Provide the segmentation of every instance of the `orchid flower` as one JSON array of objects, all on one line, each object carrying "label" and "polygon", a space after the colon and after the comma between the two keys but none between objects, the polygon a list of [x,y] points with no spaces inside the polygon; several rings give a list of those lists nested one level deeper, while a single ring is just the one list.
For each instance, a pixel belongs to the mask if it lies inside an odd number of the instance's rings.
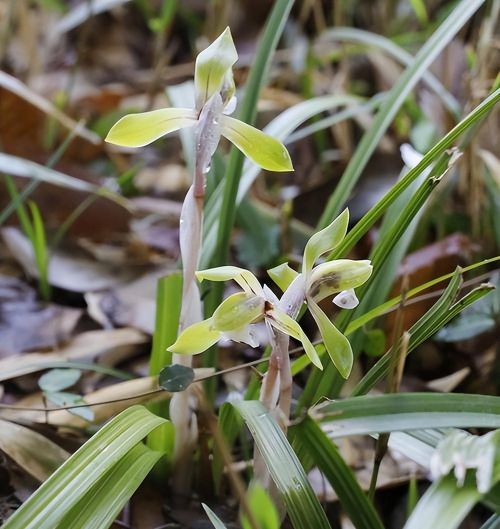
[{"label": "orchid flower", "polygon": [[344,238],[348,223],[347,209],[326,228],[312,236],[306,245],[302,270],[300,274],[285,264],[269,271],[271,278],[289,295],[280,301],[267,286],[262,287],[257,279],[250,271],[232,266],[225,266],[196,272],[198,280],[224,281],[235,280],[243,290],[224,299],[211,317],[184,330],[169,350],[179,354],[199,354],[224,337],[253,346],[257,345],[252,332],[252,324],[262,320],[272,327],[300,341],[312,363],[321,369],[322,365],[316,350],[300,326],[288,312],[288,308],[282,301],[297,296],[301,305],[304,300],[319,329],[329,355],[342,376],[347,377],[352,369],[353,356],[349,341],[334,325],[317,304],[331,294],[337,294],[334,300],[342,308],[352,308],[358,302],[353,289],[361,285],[370,277],[372,270],[370,262],[366,260],[358,261],[341,259],[313,266],[320,256],[336,247]]},{"label": "orchid flower", "polygon": [[292,171],[293,167],[288,152],[281,142],[251,126],[229,116],[236,107],[235,87],[232,71],[232,67],[238,58],[229,27],[209,46],[197,56],[195,67],[195,108],[168,108],[126,115],[113,126],[106,137],[107,142],[126,147],[139,147],[144,146],[169,133],[185,127],[196,126],[196,153],[195,196],[203,195],[203,175],[209,171],[211,158],[220,140],[221,135],[227,138],[249,158],[264,169],[275,171]]}]

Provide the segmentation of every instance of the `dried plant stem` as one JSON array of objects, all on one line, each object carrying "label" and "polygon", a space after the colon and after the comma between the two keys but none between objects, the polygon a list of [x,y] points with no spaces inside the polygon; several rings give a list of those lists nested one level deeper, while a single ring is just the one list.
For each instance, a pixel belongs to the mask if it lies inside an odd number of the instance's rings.
[{"label": "dried plant stem", "polygon": [[[197,184],[203,176],[197,169],[195,182],[188,191],[183,204],[180,221],[180,245],[183,268],[183,283],[182,302],[179,325],[179,333],[187,327],[202,320],[202,308],[195,276],[199,260],[203,219],[203,185]],[[196,417],[190,404],[194,397],[190,388],[173,396],[170,403],[170,415],[175,428],[173,487],[178,494],[187,493],[190,487],[192,456],[197,440],[198,432]],[[191,367],[192,363],[192,356],[174,354],[171,362]]]}]

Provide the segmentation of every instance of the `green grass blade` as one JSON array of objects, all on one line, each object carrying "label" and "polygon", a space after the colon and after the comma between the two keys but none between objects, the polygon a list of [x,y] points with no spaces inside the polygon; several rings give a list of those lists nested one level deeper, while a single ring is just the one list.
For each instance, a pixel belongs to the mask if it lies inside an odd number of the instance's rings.
[{"label": "green grass blade", "polygon": [[313,419],[308,417],[291,430],[294,441],[299,443],[304,451],[311,457],[314,463],[325,476],[335,491],[343,508],[346,512],[356,529],[385,529],[373,505],[359,485],[352,471],[344,461],[337,448],[330,440]]},{"label": "green grass blade", "polygon": [[60,467],[37,490],[9,519],[2,529],[54,529],[63,517],[87,492],[99,480],[118,462],[124,457],[126,453],[150,432],[165,421],[140,406],[132,406],[113,419],[88,441]]},{"label": "green grass blade", "polygon": [[220,519],[207,505],[202,503],[202,506],[206,513],[210,521],[215,529],[228,529],[225,525]]},{"label": "green grass blade", "polygon": [[[320,37],[320,42],[323,40],[336,40],[353,42],[364,46],[371,50],[377,48],[381,50],[391,57],[405,66],[411,66],[415,58],[411,54],[388,38],[374,33],[356,28],[346,27],[336,27],[325,31]],[[455,118],[460,117],[461,108],[459,103],[455,98],[432,73],[425,71],[422,76],[422,81],[439,96],[445,105]]]},{"label": "green grass blade", "polygon": [[431,527],[434,529],[456,529],[471,509],[480,499],[482,495],[477,490],[474,482],[471,478],[467,479],[463,487],[457,487],[455,476],[446,476],[433,484],[426,492],[418,503],[403,529],[420,529],[423,527]]},{"label": "green grass blade", "polygon": [[328,529],[330,525],[324,512],[296,455],[279,426],[269,412],[259,401],[240,401],[233,404],[242,416],[246,423],[277,487],[282,495],[291,521],[294,529]]},{"label": "green grass blade", "polygon": [[49,272],[49,258],[45,233],[45,229],[39,208],[33,201],[29,201],[28,206],[30,210],[32,221],[32,240],[31,240],[34,252],[35,260],[39,275],[39,289],[41,297],[46,301],[50,300],[51,293],[51,289],[48,276]]},{"label": "green grass blade", "polygon": [[61,529],[107,529],[145,478],[153,466],[160,458],[162,454],[150,450],[140,443],[130,450],[102,479],[98,481],[64,517],[57,527]]},{"label": "green grass blade", "polygon": [[338,400],[320,406],[311,412],[317,418],[329,424],[329,433],[335,438],[344,436],[416,430],[431,428],[462,427],[500,428],[500,397],[466,394],[416,393],[399,394],[368,395]]},{"label": "green grass blade", "polygon": [[482,4],[485,0],[462,0],[417,53],[414,60],[401,76],[391,90],[388,98],[382,105],[372,124],[371,128],[365,133],[333,194],[330,198],[318,224],[319,229],[323,228],[331,222],[340,212],[381,139],[409,94],[422,77],[424,73],[454,36]]},{"label": "green grass blade", "polygon": [[373,225],[394,200],[428,167],[451,146],[463,134],[487,115],[490,110],[500,101],[500,89],[497,89],[484,100],[427,152],[419,164],[413,168],[397,183],[390,190],[377,204],[370,209],[348,234],[344,240],[334,251],[329,258],[331,259],[340,257],[347,254],[359,240]]},{"label": "green grass blade", "polygon": [[[492,291],[492,286],[485,285],[473,290],[456,303],[447,308],[442,302],[447,294],[447,290],[438,301],[410,330],[411,335],[408,354],[424,341],[429,338],[461,312],[465,308]],[[386,354],[377,362],[356,386],[351,395],[359,395],[366,394],[378,382],[387,374],[390,366],[389,355]]]}]

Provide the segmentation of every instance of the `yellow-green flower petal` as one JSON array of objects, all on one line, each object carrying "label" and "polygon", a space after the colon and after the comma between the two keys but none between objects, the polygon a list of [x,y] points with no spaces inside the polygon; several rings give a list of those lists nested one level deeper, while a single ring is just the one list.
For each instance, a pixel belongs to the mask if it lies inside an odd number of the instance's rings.
[{"label": "yellow-green flower petal", "polygon": [[215,311],[212,317],[213,323],[213,328],[219,331],[233,331],[249,324],[264,314],[264,307],[265,301],[262,297],[244,292],[239,292],[230,296],[223,301]]},{"label": "yellow-green flower petal", "polygon": [[198,111],[208,99],[215,93],[223,88],[223,83],[227,84],[230,83],[226,75],[233,65],[238,59],[238,55],[231,34],[230,29],[226,28],[224,32],[210,45],[204,50],[198,54],[195,66],[195,78],[196,104]]},{"label": "yellow-green flower petal", "polygon": [[372,267],[369,260],[357,260],[339,259],[334,261],[323,263],[315,267],[312,271],[309,278],[307,286],[307,296],[318,302],[332,294],[358,287],[367,281],[372,272]]},{"label": "yellow-green flower petal", "polygon": [[222,134],[238,148],[246,156],[261,167],[267,170],[280,172],[293,170],[292,163],[288,151],[282,143],[274,138],[251,126],[228,116],[221,116]]},{"label": "yellow-green flower petal", "polygon": [[308,307],[316,322],[320,331],[325,347],[333,363],[343,378],[347,379],[351,371],[353,363],[353,355],[350,343],[346,337],[339,331],[316,303],[312,299],[308,299]]},{"label": "yellow-green flower petal", "polygon": [[288,263],[284,263],[266,271],[268,274],[278,287],[284,292],[288,287],[295,279],[299,274],[288,265]]},{"label": "yellow-green flower petal", "polygon": [[166,108],[148,112],[132,114],[127,115],[120,119],[111,129],[105,139],[107,142],[126,147],[142,147],[152,142],[166,134],[177,130],[181,128],[194,125],[197,121],[197,115],[195,111],[191,109],[179,108]]},{"label": "yellow-green flower petal", "polygon": [[259,295],[262,295],[262,288],[256,277],[248,270],[239,267],[227,265],[209,269],[198,271],[195,274],[197,278],[200,282],[204,280],[217,281],[227,281],[232,280],[236,281],[241,288],[247,292],[252,292]]},{"label": "yellow-green flower petal", "polygon": [[167,349],[170,351],[177,354],[197,354],[204,351],[216,343],[220,339],[221,333],[213,329],[212,324],[212,318],[210,318],[187,327],[179,336],[174,344]]},{"label": "yellow-green flower petal", "polygon": [[346,208],[332,223],[322,230],[314,234],[309,240],[305,247],[303,265],[303,269],[306,274],[311,270],[315,262],[321,255],[334,249],[344,238],[347,231],[349,219],[349,213]]},{"label": "yellow-green flower petal", "polygon": [[314,365],[320,369],[323,369],[321,361],[314,347],[305,333],[297,322],[284,312],[276,308],[266,313],[266,320],[273,326],[280,331],[300,341],[304,348],[306,354]]}]

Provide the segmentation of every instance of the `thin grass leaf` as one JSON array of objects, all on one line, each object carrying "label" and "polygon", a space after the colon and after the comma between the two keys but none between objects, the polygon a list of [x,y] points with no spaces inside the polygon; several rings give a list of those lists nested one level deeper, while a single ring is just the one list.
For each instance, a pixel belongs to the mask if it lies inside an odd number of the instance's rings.
[{"label": "thin grass leaf", "polygon": [[363,217],[350,231],[342,242],[330,255],[328,259],[335,259],[344,256],[350,251],[363,235],[367,233],[368,231],[383,213],[396,199],[418,176],[449,148],[452,146],[455,141],[488,114],[500,100],[500,89],[497,89],[485,99],[427,152],[420,162],[405,175],[400,181],[396,183],[386,195],[366,213]]},{"label": "thin grass leaf", "polygon": [[318,500],[296,455],[279,426],[269,412],[259,401],[241,401],[233,404],[245,421],[268,468],[272,478],[283,497],[292,524],[295,529],[309,529],[313,527],[317,529],[330,528],[330,524]]},{"label": "thin grass leaf", "polygon": [[[377,48],[383,51],[392,58],[396,60],[405,66],[411,66],[415,58],[411,54],[388,38],[374,33],[356,28],[346,27],[335,27],[335,28],[327,30],[320,35],[319,42],[332,40],[353,42],[364,45],[370,50]],[[439,79],[430,72],[427,71],[422,74],[422,81],[441,98],[442,101],[455,118],[460,117],[461,107],[457,100],[443,85]]]},{"label": "thin grass leaf", "polygon": [[117,416],[107,424],[52,474],[8,520],[1,529],[54,529],[70,509],[74,507],[94,484],[104,477],[106,473],[128,453],[130,449],[134,446],[150,432],[164,422],[164,419],[154,416],[141,406],[132,406]]},{"label": "thin grass leaf", "polygon": [[331,402],[311,410],[312,416],[323,422],[328,422],[328,433],[334,438],[346,436],[416,430],[430,428],[463,427],[500,428],[500,397],[470,394],[412,393],[373,395],[354,397]]},{"label": "thin grass leaf", "polygon": [[325,476],[338,496],[342,509],[345,510],[356,529],[385,529],[373,505],[359,485],[352,471],[346,463],[335,446],[312,418],[308,417],[292,429],[291,433],[294,443],[298,442],[301,448],[312,458],[313,462]]},{"label": "thin grass leaf", "polygon": [[391,90],[387,99],[382,105],[374,120],[370,129],[365,133],[358,146],[333,194],[330,198],[318,224],[318,228],[323,228],[337,216],[345,203],[381,139],[409,94],[419,81],[428,68],[461,28],[482,4],[485,0],[462,0],[417,53],[414,60],[401,76]]},{"label": "thin grass leaf", "polygon": [[202,503],[202,506],[211,522],[215,529],[227,529],[227,528],[217,515],[209,508],[206,504]]},{"label": "thin grass leaf", "polygon": [[107,529],[113,522],[133,494],[162,455],[161,453],[152,451],[140,443],[135,446],[117,463],[113,466],[111,470],[88,491],[72,509],[68,511],[58,526],[58,529]]}]

